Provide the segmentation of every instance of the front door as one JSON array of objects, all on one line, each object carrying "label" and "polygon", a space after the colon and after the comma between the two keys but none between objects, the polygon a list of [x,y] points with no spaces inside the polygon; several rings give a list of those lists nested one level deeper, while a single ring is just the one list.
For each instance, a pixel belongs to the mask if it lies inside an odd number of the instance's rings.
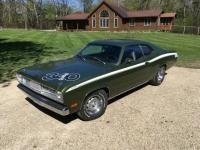
[{"label": "front door", "polygon": [[117,93],[129,90],[130,89],[145,83],[147,80],[147,76],[149,64],[146,64],[146,58],[143,53],[140,46],[138,45],[133,45],[125,48],[122,60],[120,65],[118,66],[119,74],[116,74],[113,80],[112,81],[113,85],[115,82],[115,86],[112,88],[114,93]]},{"label": "front door", "polygon": [[144,77],[146,80],[151,80],[155,74],[156,70],[155,71],[156,67],[156,64],[154,64],[150,63],[150,59],[151,60],[157,56],[157,55],[156,51],[152,50],[154,49],[148,45],[142,44],[141,43],[140,47],[143,52],[145,58],[146,64],[146,68],[149,68],[145,71],[147,71]]}]

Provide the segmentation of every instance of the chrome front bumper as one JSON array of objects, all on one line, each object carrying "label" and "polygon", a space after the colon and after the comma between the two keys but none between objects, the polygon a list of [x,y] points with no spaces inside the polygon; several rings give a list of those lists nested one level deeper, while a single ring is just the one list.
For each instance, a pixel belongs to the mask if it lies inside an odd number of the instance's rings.
[{"label": "chrome front bumper", "polygon": [[65,116],[69,114],[70,114],[69,109],[65,106],[47,98],[34,92],[28,88],[24,86],[21,84],[20,83],[17,87],[23,91],[32,101],[41,106],[54,112],[63,116]]}]

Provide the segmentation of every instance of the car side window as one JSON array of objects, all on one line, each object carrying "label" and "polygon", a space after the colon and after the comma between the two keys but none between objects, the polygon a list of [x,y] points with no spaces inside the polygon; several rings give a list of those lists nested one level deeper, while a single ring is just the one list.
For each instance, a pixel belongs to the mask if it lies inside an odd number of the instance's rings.
[{"label": "car side window", "polygon": [[142,56],[143,58],[143,54],[140,47],[138,46],[140,45],[132,45],[134,46],[130,46],[126,47],[124,53],[122,61],[123,63],[127,63],[129,61],[135,61],[141,58]]},{"label": "car side window", "polygon": [[153,50],[152,48],[146,45],[142,45],[140,46],[145,56],[146,56],[150,55]]}]

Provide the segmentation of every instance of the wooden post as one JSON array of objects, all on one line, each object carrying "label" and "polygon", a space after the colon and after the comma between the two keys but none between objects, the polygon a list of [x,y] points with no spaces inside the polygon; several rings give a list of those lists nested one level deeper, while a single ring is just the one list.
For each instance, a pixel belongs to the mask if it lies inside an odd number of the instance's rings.
[{"label": "wooden post", "polygon": [[184,26],[183,34],[185,34],[186,27]]},{"label": "wooden post", "polygon": [[161,19],[162,18],[158,17],[158,23],[157,24],[160,31],[160,23]]},{"label": "wooden post", "polygon": [[77,32],[79,28],[79,24],[77,22]]},{"label": "wooden post", "polygon": [[68,32],[68,24],[66,24],[66,29]]},{"label": "wooden post", "polygon": [[171,33],[172,29],[172,24],[170,24],[170,28],[169,30]]},{"label": "wooden post", "polygon": [[198,35],[200,35],[200,27],[198,27]]}]

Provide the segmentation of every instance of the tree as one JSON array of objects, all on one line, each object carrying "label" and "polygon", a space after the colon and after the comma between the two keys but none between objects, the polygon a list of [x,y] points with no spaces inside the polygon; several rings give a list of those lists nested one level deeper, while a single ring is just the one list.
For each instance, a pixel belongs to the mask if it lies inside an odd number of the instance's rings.
[{"label": "tree", "polygon": [[94,0],[80,0],[80,4],[81,3],[83,7],[83,11],[86,13],[87,13],[91,11]]},{"label": "tree", "polygon": [[192,18],[192,22],[193,26],[198,26],[199,25],[200,13],[200,0],[191,0],[191,7],[190,11],[191,9]]}]

